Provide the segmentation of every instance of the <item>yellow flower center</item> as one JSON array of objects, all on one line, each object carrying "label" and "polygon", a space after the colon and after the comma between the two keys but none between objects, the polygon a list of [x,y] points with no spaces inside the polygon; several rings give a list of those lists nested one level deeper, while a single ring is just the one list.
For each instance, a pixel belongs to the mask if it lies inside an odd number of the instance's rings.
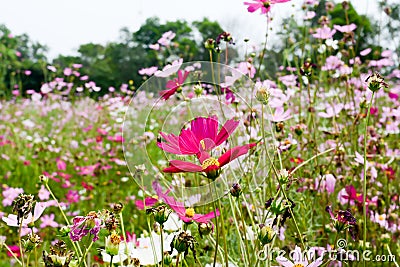
[{"label": "yellow flower center", "polygon": [[293,267],[304,267],[304,265],[302,264],[297,264],[293,265]]},{"label": "yellow flower center", "polygon": [[379,220],[382,221],[384,220],[384,217],[381,215],[379,215]]},{"label": "yellow flower center", "polygon": [[186,217],[193,218],[195,214],[195,212],[193,208],[187,208],[185,213]]},{"label": "yellow flower center", "polygon": [[204,170],[211,166],[215,166],[219,167],[220,165],[220,164],[217,159],[211,157],[203,161],[202,165],[202,169]]},{"label": "yellow flower center", "polygon": [[202,147],[203,150],[205,150],[205,144],[204,140],[201,140],[200,143]]}]

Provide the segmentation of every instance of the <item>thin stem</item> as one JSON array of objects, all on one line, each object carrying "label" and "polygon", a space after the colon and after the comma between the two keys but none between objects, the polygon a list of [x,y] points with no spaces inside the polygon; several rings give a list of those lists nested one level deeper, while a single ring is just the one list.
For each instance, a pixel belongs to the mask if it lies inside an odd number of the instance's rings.
[{"label": "thin stem", "polygon": [[322,155],[330,152],[334,150],[335,150],[335,148],[331,148],[315,155],[307,160],[303,162],[297,166],[296,167],[296,168],[292,170],[294,171],[291,171],[291,175],[293,175],[295,171],[296,171],[300,168],[305,165],[309,162],[318,157]]},{"label": "thin stem", "polygon": [[214,210],[214,214],[216,221],[216,235],[215,252],[213,264],[213,267],[217,266],[216,265],[216,263],[218,252],[219,236],[219,226],[218,217],[216,211],[217,209],[215,201],[213,202]]},{"label": "thin stem", "polygon": [[86,261],[85,259],[93,244],[94,244],[93,239],[90,244],[86,250],[79,263],[78,266],[80,266],[83,261],[84,265],[86,265]]},{"label": "thin stem", "polygon": [[179,267],[179,263],[180,253],[177,254],[176,267]]},{"label": "thin stem", "polygon": [[124,239],[125,247],[125,252],[128,256],[128,246],[127,242],[126,233],[124,228],[124,224],[123,219],[122,212],[119,213],[120,218],[120,222],[122,234]]},{"label": "thin stem", "polygon": [[23,264],[17,257],[15,253],[10,249],[8,245],[4,244],[3,244],[9,252],[14,258],[18,263],[19,264],[22,266]]},{"label": "thin stem", "polygon": [[[223,237],[223,241],[224,249],[225,263],[226,267],[228,267],[228,262],[229,264],[228,258],[228,254],[226,238],[224,225],[222,223],[221,228],[221,233]],[[218,203],[221,219],[223,223],[224,221],[223,213],[221,207],[221,203],[220,199],[218,199]]]},{"label": "thin stem", "polygon": [[163,249],[164,247],[163,232],[163,226],[161,223],[160,227],[160,231],[161,245],[161,266],[164,267],[164,253]]},{"label": "thin stem", "polygon": [[[53,193],[51,189],[48,184],[49,183],[44,183],[46,188],[49,192],[55,202],[56,202],[57,206],[61,213],[67,225],[70,225],[70,223],[57,199]],[[75,252],[78,256],[83,254],[79,244],[75,244],[75,242],[72,242],[72,244],[74,248]],[[83,265],[86,266],[86,263]]]},{"label": "thin stem", "polygon": [[22,265],[23,267],[25,266],[24,262],[24,258],[22,246],[21,231],[22,233],[22,223],[23,219],[21,219],[19,226],[19,232],[18,230],[19,238],[19,244],[21,259]]},{"label": "thin stem", "polygon": [[[363,248],[364,252],[366,250],[367,230],[367,216],[366,207],[367,205],[366,201],[367,189],[367,148],[368,126],[370,114],[370,111],[372,104],[375,92],[373,92],[370,101],[367,111],[366,123],[365,123],[364,144],[364,165],[363,186],[363,221],[364,219],[363,228]],[[364,258],[363,262],[363,266],[366,266],[366,262]]]},{"label": "thin stem", "polygon": [[399,267],[398,263],[397,263],[395,258],[390,249],[389,245],[387,244],[386,243],[386,247],[388,251],[390,256],[394,259],[393,261],[396,266],[397,267]]},{"label": "thin stem", "polygon": [[111,255],[110,263],[109,267],[112,267],[113,257],[115,256]]}]

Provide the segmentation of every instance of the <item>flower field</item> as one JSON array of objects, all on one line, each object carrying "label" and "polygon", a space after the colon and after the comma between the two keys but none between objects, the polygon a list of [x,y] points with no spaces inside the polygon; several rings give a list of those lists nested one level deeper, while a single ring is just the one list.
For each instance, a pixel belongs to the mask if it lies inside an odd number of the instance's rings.
[{"label": "flower field", "polygon": [[367,27],[350,2],[304,1],[300,23],[290,19],[281,34],[286,43],[279,53],[269,48],[272,12],[289,0],[255,0],[244,3],[243,11],[266,17],[267,33],[265,43],[260,45],[242,40],[225,31],[201,41],[201,50],[207,59],[188,58],[180,45],[179,30],[155,33],[157,40],[143,45],[149,55],[154,55],[156,64],[137,65],[140,82],[127,80],[106,88],[101,84],[109,82],[91,77],[93,66],[76,58],[67,65],[38,60],[33,71],[27,69],[17,39],[10,33],[0,36],[0,85],[3,91],[0,101],[0,184],[2,189],[0,211],[0,266],[131,266],[227,266],[275,266],[296,267],[319,266],[400,266],[400,146],[400,74],[398,50],[370,41],[377,33]]}]

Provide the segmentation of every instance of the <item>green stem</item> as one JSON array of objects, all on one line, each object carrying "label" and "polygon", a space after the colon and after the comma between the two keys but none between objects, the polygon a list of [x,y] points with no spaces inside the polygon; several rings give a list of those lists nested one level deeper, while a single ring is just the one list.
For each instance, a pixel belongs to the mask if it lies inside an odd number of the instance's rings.
[{"label": "green stem", "polygon": [[[46,188],[49,192],[55,202],[56,202],[57,206],[61,213],[67,225],[70,225],[70,223],[57,199],[53,193],[51,189],[48,184],[49,183],[44,183]],[[75,252],[78,256],[83,254],[79,244],[75,244],[75,242],[72,242],[72,244],[74,248]],[[86,263],[83,265],[86,266]]]},{"label": "green stem", "polygon": [[79,262],[78,267],[82,264],[80,263],[84,263],[85,267],[86,265],[86,261],[85,259],[93,244],[94,244],[93,239],[90,244],[86,250],[85,251],[80,261]]},{"label": "green stem", "polygon": [[163,249],[164,245],[163,234],[163,226],[161,223],[160,227],[160,231],[161,245],[161,266],[164,267],[164,253]]},{"label": "green stem", "polygon": [[215,201],[213,202],[214,210],[214,214],[216,221],[216,235],[215,252],[214,256],[213,267],[217,266],[216,265],[217,258],[218,252],[219,236],[219,226],[218,217],[216,211],[217,209]]},{"label": "green stem", "polygon": [[110,263],[109,267],[112,267],[113,257],[115,256],[111,255]]},{"label": "green stem", "polygon": [[15,253],[5,244],[3,244],[9,252],[14,258],[18,263],[19,264],[22,266],[23,264],[17,257]]},{"label": "green stem", "polygon": [[[370,114],[370,111],[372,104],[375,92],[373,92],[370,101],[367,111],[366,123],[365,123],[364,144],[364,164],[363,195],[363,221],[364,219],[363,228],[363,248],[364,252],[366,250],[367,230],[367,214],[366,210],[367,206],[366,200],[367,190],[367,148],[368,126]],[[366,262],[367,261],[363,260],[363,266],[366,266]]]},{"label": "green stem", "polygon": [[23,218],[21,218],[21,222],[20,220],[18,235],[19,235],[19,245],[21,258],[22,266],[23,267],[25,266],[24,259],[23,251],[22,246],[21,231],[22,233],[22,224]]},{"label": "green stem", "polygon": [[125,246],[125,252],[128,256],[128,246],[127,242],[126,233],[124,228],[124,224],[123,219],[122,212],[119,213],[120,221],[121,229],[124,240]]}]

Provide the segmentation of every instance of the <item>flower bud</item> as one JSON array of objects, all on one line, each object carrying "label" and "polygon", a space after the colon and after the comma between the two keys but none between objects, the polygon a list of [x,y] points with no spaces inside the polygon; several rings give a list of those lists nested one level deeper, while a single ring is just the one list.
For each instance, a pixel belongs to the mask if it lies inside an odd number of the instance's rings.
[{"label": "flower bud", "polygon": [[207,39],[204,44],[205,48],[208,50],[213,50],[215,47],[215,40],[211,38],[209,39]]},{"label": "flower bud", "polygon": [[241,188],[240,184],[236,183],[234,183],[231,188],[230,190],[230,194],[234,197],[236,197],[236,198],[240,196],[242,192],[242,188]]},{"label": "flower bud", "polygon": [[154,208],[147,209],[146,213],[152,213],[154,216],[155,221],[161,225],[162,225],[167,221],[169,216],[172,211],[164,205],[159,206]]},{"label": "flower bud", "polygon": [[24,244],[25,252],[29,252],[31,251],[38,246],[39,246],[40,242],[40,237],[37,235],[33,233],[29,233],[31,234],[28,234],[28,239],[26,240],[24,240]]},{"label": "flower bud", "polygon": [[262,244],[263,245],[265,245],[271,242],[275,236],[276,234],[274,230],[269,226],[262,224],[259,225],[260,228],[258,234],[258,238]]},{"label": "flower bud", "polygon": [[263,87],[258,88],[256,94],[256,99],[260,102],[265,105],[267,105],[270,97],[270,92],[268,88],[261,86]]},{"label": "flower bud", "polygon": [[206,223],[199,223],[198,226],[198,230],[201,238],[206,235],[210,234],[213,230],[214,229],[214,225],[210,222]]},{"label": "flower bud", "polygon": [[47,183],[48,185],[49,178],[48,177],[44,175],[40,175],[39,178],[39,179],[41,183],[46,185]]},{"label": "flower bud", "polygon": [[203,87],[199,84],[198,84],[193,87],[194,93],[197,95],[195,96],[199,96],[202,95],[203,91]]}]

